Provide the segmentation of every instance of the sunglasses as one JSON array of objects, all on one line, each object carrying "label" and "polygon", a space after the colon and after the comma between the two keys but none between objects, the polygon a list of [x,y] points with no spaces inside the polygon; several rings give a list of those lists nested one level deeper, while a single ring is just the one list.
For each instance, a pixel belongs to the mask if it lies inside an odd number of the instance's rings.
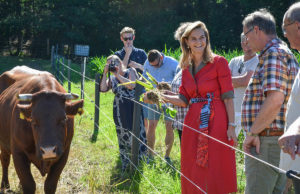
[{"label": "sunglasses", "polygon": [[132,35],[131,37],[123,37],[123,40],[126,41],[131,40],[129,41],[133,40],[133,39]]},{"label": "sunglasses", "polygon": [[238,68],[238,73],[241,74],[243,70],[245,65],[243,64],[245,63],[241,63],[239,69]]}]

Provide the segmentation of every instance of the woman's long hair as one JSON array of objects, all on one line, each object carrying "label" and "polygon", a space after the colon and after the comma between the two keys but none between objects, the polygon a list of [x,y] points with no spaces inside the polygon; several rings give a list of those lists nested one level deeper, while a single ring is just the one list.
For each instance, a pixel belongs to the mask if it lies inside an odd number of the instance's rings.
[{"label": "woman's long hair", "polygon": [[180,40],[180,42],[182,53],[179,64],[182,69],[189,67],[191,62],[189,58],[192,57],[191,54],[190,48],[188,48],[188,46],[186,42],[193,30],[197,29],[201,29],[203,30],[206,37],[206,46],[204,50],[203,57],[203,61],[205,64],[213,61],[213,53],[211,49],[210,42],[209,32],[208,31],[205,24],[204,23],[200,21],[197,21],[192,23],[187,27]]}]

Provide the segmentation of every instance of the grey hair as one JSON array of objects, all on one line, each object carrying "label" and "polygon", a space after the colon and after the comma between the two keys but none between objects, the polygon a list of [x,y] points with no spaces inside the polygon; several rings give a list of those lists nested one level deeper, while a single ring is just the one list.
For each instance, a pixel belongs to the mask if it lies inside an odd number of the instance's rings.
[{"label": "grey hair", "polygon": [[286,12],[284,16],[284,18],[289,20],[291,22],[297,21],[300,22],[300,2],[299,2],[292,4]]},{"label": "grey hair", "polygon": [[255,27],[253,26],[258,26],[260,30],[262,30],[265,34],[270,35],[276,35],[276,24],[274,16],[264,8],[249,14],[246,17],[242,22],[243,26],[245,26],[249,29]]},{"label": "grey hair", "polygon": [[246,39],[246,37],[243,32],[242,32],[240,36],[241,40],[241,42],[244,42]]}]

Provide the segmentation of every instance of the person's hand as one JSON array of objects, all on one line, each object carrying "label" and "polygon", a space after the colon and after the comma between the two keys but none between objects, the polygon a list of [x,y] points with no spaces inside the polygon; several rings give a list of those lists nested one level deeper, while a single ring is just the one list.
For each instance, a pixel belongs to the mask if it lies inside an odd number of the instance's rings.
[{"label": "person's hand", "polygon": [[125,44],[124,49],[126,53],[126,54],[130,56],[131,52],[132,52],[133,46],[131,45],[126,45]]},{"label": "person's hand", "polygon": [[258,136],[251,136],[247,135],[243,143],[243,149],[246,153],[250,154],[250,148],[252,147],[256,147],[256,151],[259,155],[260,151],[260,141]]},{"label": "person's hand", "polygon": [[237,147],[238,142],[237,139],[235,132],[235,127],[231,126],[228,126],[227,135],[229,141],[233,140],[234,143],[234,147]]},{"label": "person's hand", "polygon": [[116,78],[120,73],[119,70],[120,72],[120,68],[117,66],[115,66],[115,71],[111,72],[113,73]]},{"label": "person's hand", "polygon": [[137,63],[133,61],[130,61],[129,65],[128,63],[128,66],[136,69],[137,67],[138,69]]},{"label": "person's hand", "polygon": [[295,121],[294,121],[284,134],[278,139],[278,143],[280,147],[283,151],[284,153],[288,153],[294,161],[296,155],[297,153],[300,157],[300,117]]},{"label": "person's hand", "polygon": [[166,95],[177,95],[177,94],[169,90],[163,90],[162,93]]},{"label": "person's hand", "polygon": [[103,74],[106,75],[109,69],[109,63],[106,63],[106,64],[104,68]]}]

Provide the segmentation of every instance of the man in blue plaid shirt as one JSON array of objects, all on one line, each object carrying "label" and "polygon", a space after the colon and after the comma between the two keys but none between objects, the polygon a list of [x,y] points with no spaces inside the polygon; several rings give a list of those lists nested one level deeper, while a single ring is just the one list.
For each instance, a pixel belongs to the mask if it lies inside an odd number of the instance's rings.
[{"label": "man in blue plaid shirt", "polygon": [[[280,158],[280,148],[277,142],[279,137],[283,134],[285,123],[285,115],[287,103],[291,92],[291,88],[298,71],[298,64],[293,54],[283,42],[277,38],[275,20],[273,16],[264,9],[249,14],[243,21],[243,32],[247,38],[249,46],[255,51],[259,53],[259,62],[251,79],[245,93],[242,105],[242,125],[247,134],[243,144],[244,151],[278,167]],[[285,183],[285,175],[281,173],[277,170],[256,160],[246,156],[245,161],[246,186],[245,193],[247,194],[254,193],[258,194],[273,193],[282,193]]]}]

